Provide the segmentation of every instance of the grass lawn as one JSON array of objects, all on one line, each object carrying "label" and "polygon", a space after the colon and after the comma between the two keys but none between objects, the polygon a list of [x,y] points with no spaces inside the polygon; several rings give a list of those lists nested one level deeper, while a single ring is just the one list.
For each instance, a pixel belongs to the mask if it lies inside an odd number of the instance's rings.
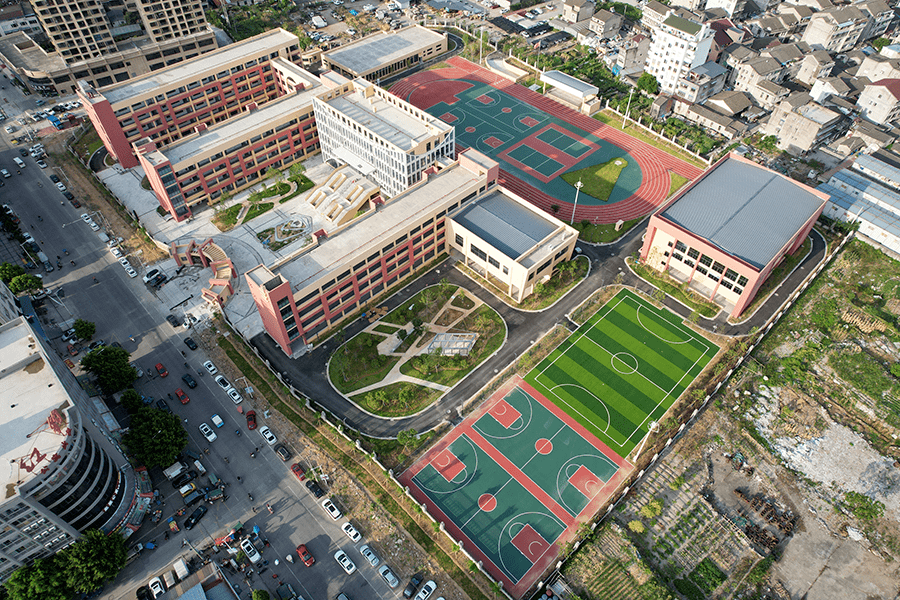
[{"label": "grass lawn", "polygon": [[682,176],[674,172],[670,172],[671,181],[670,188],[667,198],[671,197],[674,194],[686,184],[691,181],[687,178]]},{"label": "grass lawn", "polygon": [[526,310],[539,310],[550,306],[587,276],[589,264],[587,257],[577,256],[569,263],[571,267],[555,271],[552,277],[544,284],[535,284],[535,292],[520,303],[519,307]]},{"label": "grass lawn", "polygon": [[396,308],[380,320],[383,322],[403,326],[417,318],[427,323],[436,315],[438,311],[457,290],[456,286],[442,284],[425,288],[408,301],[404,302],[402,306]]},{"label": "grass lawn", "polygon": [[362,408],[374,414],[391,417],[406,416],[417,412],[428,406],[441,396],[442,391],[405,382],[401,382],[388,385],[374,391],[353,398]]},{"label": "grass lawn", "polygon": [[387,324],[380,324],[373,328],[376,332],[382,333],[390,335],[397,331],[398,328],[386,325]]},{"label": "grass lawn", "polygon": [[332,382],[339,391],[346,393],[374,384],[382,380],[400,358],[378,355],[377,346],[384,338],[381,336],[368,333],[361,333],[350,340],[339,348],[332,356],[329,365],[329,376]]},{"label": "grass lawn", "polygon": [[505,333],[502,318],[493,309],[486,305],[482,305],[452,330],[456,332],[478,333],[479,337],[468,357],[459,356],[453,357],[423,355],[415,357],[402,365],[400,370],[403,374],[450,387],[462,379],[502,345]]},{"label": "grass lawn", "polygon": [[256,217],[269,211],[274,207],[274,202],[261,202],[251,206],[248,211],[243,221],[249,221]]},{"label": "grass lawn", "polygon": [[579,180],[583,183],[583,192],[599,200],[606,201],[613,190],[621,171],[628,166],[628,161],[621,157],[616,157],[605,163],[565,173],[560,177],[574,187]]},{"label": "grass lawn", "polygon": [[641,217],[631,220],[625,221],[621,229],[616,232],[614,223],[606,224],[596,224],[577,222],[573,225],[579,232],[579,239],[592,243],[609,243],[614,241],[626,233],[637,224],[641,222],[645,217]]},{"label": "grass lawn", "polygon": [[[289,195],[279,200],[279,203],[284,203],[291,199],[308,190],[312,188],[315,184],[309,179],[305,175],[301,175],[300,178],[297,189]],[[292,179],[293,182],[298,180]]]},{"label": "grass lawn", "polygon": [[217,212],[212,221],[214,225],[224,232],[228,231],[235,227],[237,222],[237,218],[242,208],[242,204],[237,204],[225,209]]},{"label": "grass lawn", "polygon": [[657,136],[648,133],[640,127],[633,124],[626,128],[623,128],[623,118],[614,112],[604,110],[594,115],[594,118],[605,124],[626,132],[631,136],[681,159],[700,168],[704,169],[708,167],[706,163],[697,158],[675,145],[663,140]]},{"label": "grass lawn", "polygon": [[451,304],[453,306],[464,310],[468,310],[474,307],[474,301],[467,296],[463,294],[457,294],[454,298]]},{"label": "grass lawn", "polygon": [[285,194],[290,191],[290,184],[282,181],[268,187],[264,190],[257,192],[261,198],[268,198],[280,195]]}]

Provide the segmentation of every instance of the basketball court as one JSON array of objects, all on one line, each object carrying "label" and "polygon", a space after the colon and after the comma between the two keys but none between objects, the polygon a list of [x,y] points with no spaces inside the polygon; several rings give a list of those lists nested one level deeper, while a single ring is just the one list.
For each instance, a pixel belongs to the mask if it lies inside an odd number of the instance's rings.
[{"label": "basketball court", "polygon": [[419,501],[426,502],[432,515],[441,520],[454,538],[463,541],[463,545],[513,596],[519,596],[530,588],[543,571],[558,558],[559,546],[574,536],[579,524],[589,519],[608,498],[631,466],[563,411],[542,397],[526,382],[516,379],[500,390],[399,478]]}]

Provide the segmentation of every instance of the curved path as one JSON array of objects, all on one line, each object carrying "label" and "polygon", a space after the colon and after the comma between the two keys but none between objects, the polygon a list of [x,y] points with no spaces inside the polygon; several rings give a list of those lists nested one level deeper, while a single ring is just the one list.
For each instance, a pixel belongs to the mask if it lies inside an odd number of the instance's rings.
[{"label": "curved path", "polygon": [[[445,262],[382,303],[390,309],[400,305],[426,286],[435,284],[445,277],[452,283],[462,286],[495,309],[507,323],[508,338],[500,350],[434,404],[417,415],[395,419],[371,416],[334,390],[327,379],[326,364],[330,355],[338,346],[334,340],[330,340],[310,353],[295,360],[288,358],[265,333],[257,335],[251,341],[273,368],[289,377],[293,386],[340,418],[350,427],[372,437],[395,437],[401,430],[413,428],[420,432],[430,430],[445,420],[458,421],[457,409],[495,376],[520,356],[541,336],[558,323],[574,328],[565,316],[598,289],[612,283],[619,272],[624,274],[623,283],[649,293],[652,287],[632,274],[623,261],[639,250],[644,229],[636,226],[620,240],[607,246],[582,245],[593,266],[589,277],[550,309],[538,313],[522,311],[512,308],[472,282]],[[814,232],[812,251],[774,294],[748,320],[736,325],[729,324],[722,313],[714,320],[701,319],[699,326],[719,334],[741,336],[764,324],[826,255],[826,243],[820,234]],[[664,302],[669,309],[686,319],[692,311],[667,296]],[[368,321],[361,318],[346,327],[346,339],[352,337],[368,325]]]},{"label": "curved path", "polygon": [[[696,179],[702,173],[701,169],[603,123],[569,108],[549,98],[510,81],[458,56],[448,60],[449,67],[416,73],[391,86],[391,93],[426,111],[440,101],[452,104],[453,82],[465,86],[464,80],[475,81],[487,84],[512,97],[575,126],[622,149],[637,161],[642,173],[642,181],[637,191],[627,199],[609,204],[597,206],[578,204],[574,216],[576,220],[588,219],[596,223],[614,223],[621,219],[627,221],[645,216],[665,202],[670,188],[670,173],[676,173],[690,180]],[[573,203],[547,194],[501,168],[500,184],[548,212],[554,204],[562,206],[562,214],[572,215]],[[436,81],[449,83],[451,93],[447,94],[447,85],[435,86]]]}]

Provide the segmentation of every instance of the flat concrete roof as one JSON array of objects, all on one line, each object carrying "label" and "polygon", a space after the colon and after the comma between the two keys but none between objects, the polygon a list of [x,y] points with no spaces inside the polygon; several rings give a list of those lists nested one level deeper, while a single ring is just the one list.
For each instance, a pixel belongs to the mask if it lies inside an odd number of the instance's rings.
[{"label": "flat concrete roof", "polygon": [[762,270],[828,199],[826,194],[814,190],[776,172],[745,159],[730,156],[720,161],[660,213],[661,217],[706,240],[723,251]]},{"label": "flat concrete roof", "polygon": [[355,75],[362,75],[413,54],[415,54],[440,41],[444,36],[420,26],[411,26],[389,33],[379,33],[367,36],[355,42],[344,45],[324,53],[323,57],[342,67]]},{"label": "flat concrete roof", "polygon": [[[452,126],[418,108],[413,108],[421,117],[401,109],[391,101],[385,100],[379,92],[387,94],[369,82],[357,79],[354,83],[358,85],[353,92],[329,100],[326,104],[350,120],[358,124],[365,130],[369,131],[405,151],[409,151],[431,137],[451,130]],[[375,91],[369,98],[365,97],[360,86],[365,87],[370,86],[375,87]]]},{"label": "flat concrete roof", "polygon": [[28,480],[37,474],[41,466],[32,473],[19,469],[19,460],[28,457],[35,450],[50,457],[57,453],[66,437],[58,434],[43,426],[53,409],[59,409],[64,418],[69,418],[66,413],[75,408],[63,384],[43,354],[43,349],[34,338],[34,334],[22,317],[0,326],[0,405],[4,414],[0,420],[0,460],[6,473],[3,479],[5,493],[0,498],[5,498],[15,491],[15,486]]},{"label": "flat concrete roof", "polygon": [[528,209],[499,191],[495,191],[490,194],[467,205],[451,218],[511,259],[517,261],[521,256],[556,230],[558,226],[550,220]]},{"label": "flat concrete roof", "polygon": [[598,94],[599,90],[598,87],[583,81],[572,76],[557,70],[544,71],[540,76],[541,81],[549,83],[553,85],[563,85],[578,92],[584,97]]},{"label": "flat concrete roof", "polygon": [[[0,52],[7,61],[15,67],[33,71],[40,71],[49,72],[62,70],[66,68],[66,63],[57,53],[48,54],[40,46],[22,31],[0,37]],[[20,51],[21,44],[33,44]]]},{"label": "flat concrete roof", "polygon": [[480,176],[457,163],[435,174],[430,175],[427,181],[397,196],[383,207],[363,217],[344,229],[322,239],[317,247],[278,268],[276,272],[290,281],[294,292],[348,268],[348,262],[357,256],[369,254],[380,249],[406,231],[425,214],[433,212],[435,205],[443,203],[482,180]]},{"label": "flat concrete roof", "polygon": [[323,91],[319,85],[306,90],[268,102],[255,110],[247,112],[208,129],[199,134],[167,146],[160,150],[163,156],[171,162],[175,171],[184,162],[194,156],[216,148],[229,147],[248,138],[249,133],[257,131],[286,113],[298,112],[303,108],[312,105],[312,99]]},{"label": "flat concrete roof", "polygon": [[297,36],[282,29],[274,29],[264,33],[177,64],[122,83],[105,87],[100,90],[113,107],[120,102],[126,102],[140,95],[151,93],[160,93],[183,82],[195,81],[204,74],[221,70],[221,65],[245,58],[249,59],[263,53],[268,49],[298,41]]}]

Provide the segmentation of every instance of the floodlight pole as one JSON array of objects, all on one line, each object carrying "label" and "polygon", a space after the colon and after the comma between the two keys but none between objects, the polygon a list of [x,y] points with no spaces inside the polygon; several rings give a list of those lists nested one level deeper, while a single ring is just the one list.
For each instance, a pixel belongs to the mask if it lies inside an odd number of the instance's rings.
[{"label": "floodlight pole", "polygon": [[574,224],[575,215],[577,207],[579,193],[581,188],[583,187],[583,183],[580,178],[575,185],[576,189],[575,202],[573,208],[570,224]]},{"label": "floodlight pole", "polygon": [[632,87],[629,94],[629,99],[627,104],[623,122],[623,131],[627,123],[628,116],[630,109],[630,104],[632,97],[634,89],[633,87]]}]

